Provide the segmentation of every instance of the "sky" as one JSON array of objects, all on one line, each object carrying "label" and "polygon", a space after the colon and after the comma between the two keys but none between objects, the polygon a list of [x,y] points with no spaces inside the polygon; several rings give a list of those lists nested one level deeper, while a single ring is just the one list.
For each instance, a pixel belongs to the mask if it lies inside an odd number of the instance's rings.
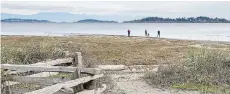
[{"label": "sky", "polygon": [[66,12],[76,14],[86,14],[105,15],[109,15],[130,16],[134,17],[137,16],[150,16],[169,17],[171,18],[182,17],[207,16],[210,17],[218,17],[223,18],[230,19],[230,1],[125,1],[127,2],[119,1],[41,1],[37,2],[33,1],[2,1],[1,4],[1,13],[19,14],[24,15],[28,15],[35,14],[41,12]]}]

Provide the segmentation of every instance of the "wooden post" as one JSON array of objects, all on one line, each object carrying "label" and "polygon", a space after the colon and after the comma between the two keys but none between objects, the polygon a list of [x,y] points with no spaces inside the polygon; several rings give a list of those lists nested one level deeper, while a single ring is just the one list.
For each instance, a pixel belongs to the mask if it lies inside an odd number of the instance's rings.
[{"label": "wooden post", "polygon": [[11,91],[10,86],[6,85],[9,84],[9,81],[6,81],[11,79],[9,78],[8,77],[8,71],[9,73],[8,69],[4,69],[3,72],[4,70],[4,75],[3,73],[4,77],[5,82],[4,80],[3,82],[3,86],[5,94],[11,94]]},{"label": "wooden post", "polygon": [[73,60],[72,65],[76,67],[82,68],[83,67],[82,60],[81,52],[76,52],[73,56]]},{"label": "wooden post", "polygon": [[[6,88],[6,94],[11,94],[11,90],[9,85],[7,85]],[[9,81],[5,81],[6,84],[9,84]]]},{"label": "wooden post", "polygon": [[[81,54],[82,53],[78,52],[74,54],[73,59],[72,65],[79,68],[82,68],[82,62],[81,58],[82,60]],[[81,77],[81,74],[80,69],[76,69],[76,70],[73,74],[73,79],[72,77],[73,81],[75,79],[77,79]],[[74,87],[73,88],[74,93],[76,93],[84,90],[83,86],[84,85],[80,84]]]}]

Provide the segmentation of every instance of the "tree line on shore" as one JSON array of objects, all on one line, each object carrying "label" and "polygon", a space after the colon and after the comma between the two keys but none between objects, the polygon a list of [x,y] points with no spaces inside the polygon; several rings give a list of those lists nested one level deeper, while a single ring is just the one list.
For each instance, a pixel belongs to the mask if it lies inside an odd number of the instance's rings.
[{"label": "tree line on shore", "polygon": [[194,17],[184,18],[186,17],[178,18],[169,18],[153,17],[149,17],[137,20],[127,21],[122,22],[125,23],[230,23],[230,21],[223,18],[211,18],[203,16],[198,16],[200,17]]},{"label": "tree line on shore", "polygon": [[[170,18],[154,17],[148,17],[140,19],[133,20],[129,21],[125,21],[121,23],[230,23],[230,21],[226,19],[222,18],[211,18],[203,16],[198,16],[200,17],[191,17],[187,18],[183,17],[179,18]],[[2,19],[1,22],[18,22],[35,23],[54,23],[56,22],[52,22],[47,20],[28,19],[11,18],[9,19]],[[85,20],[80,20],[72,23],[119,23],[116,21],[107,21],[103,20],[89,19],[83,19]],[[64,21],[63,23],[65,23]]]},{"label": "tree line on shore", "polygon": [[47,20],[43,20],[31,19],[23,19],[15,18],[11,18],[9,19],[4,19],[0,21],[3,22],[19,22],[32,23],[54,23],[52,22]]}]

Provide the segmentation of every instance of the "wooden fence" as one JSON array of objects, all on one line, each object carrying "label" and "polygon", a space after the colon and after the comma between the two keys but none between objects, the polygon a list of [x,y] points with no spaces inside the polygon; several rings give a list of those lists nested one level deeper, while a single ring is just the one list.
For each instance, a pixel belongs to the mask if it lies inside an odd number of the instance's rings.
[{"label": "wooden fence", "polygon": [[[82,57],[80,52],[76,52],[73,57],[74,58],[69,58],[53,60],[48,62],[39,62],[34,64],[28,65],[17,65],[5,64],[1,64],[1,68],[4,69],[4,76],[2,79],[3,83],[2,84],[5,93],[7,94],[11,94],[11,90],[10,90],[9,86],[21,83],[30,83],[44,85],[51,85],[44,88],[30,92],[26,93],[27,94],[52,94],[61,90],[66,90],[70,92],[68,93],[81,94],[99,94],[105,90],[106,89],[106,85],[104,84],[103,83],[102,88],[97,88],[98,81],[95,79],[97,79],[104,76],[103,75],[100,69],[96,68],[85,68],[82,62]],[[51,75],[46,75],[47,72],[51,73],[54,75],[58,74],[58,72],[61,72],[72,73],[72,78],[64,79],[60,77],[61,78],[56,78],[48,77]],[[30,71],[37,72],[41,72],[39,73],[38,73],[26,76],[20,76],[14,74],[19,74],[27,72],[32,72]],[[54,66],[57,65],[66,64],[70,62],[72,66]],[[83,78],[82,74],[87,74]],[[12,82],[12,81],[16,81],[17,82]]]}]

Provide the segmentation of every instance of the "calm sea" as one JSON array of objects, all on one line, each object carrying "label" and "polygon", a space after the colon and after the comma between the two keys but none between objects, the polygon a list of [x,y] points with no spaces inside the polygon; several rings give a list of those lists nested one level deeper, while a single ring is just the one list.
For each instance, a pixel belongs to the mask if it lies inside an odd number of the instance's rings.
[{"label": "calm sea", "polygon": [[150,33],[150,37],[156,37],[157,35],[157,31],[160,30],[161,32],[161,37],[166,38],[180,39],[201,40],[223,41],[230,41],[230,23],[1,23],[2,28],[1,29],[1,35],[35,35],[44,36],[48,35],[55,36],[65,35],[78,34],[95,34],[116,35],[127,35],[127,30],[130,29],[131,31],[131,35],[136,36],[144,36],[144,32],[145,28]]}]

